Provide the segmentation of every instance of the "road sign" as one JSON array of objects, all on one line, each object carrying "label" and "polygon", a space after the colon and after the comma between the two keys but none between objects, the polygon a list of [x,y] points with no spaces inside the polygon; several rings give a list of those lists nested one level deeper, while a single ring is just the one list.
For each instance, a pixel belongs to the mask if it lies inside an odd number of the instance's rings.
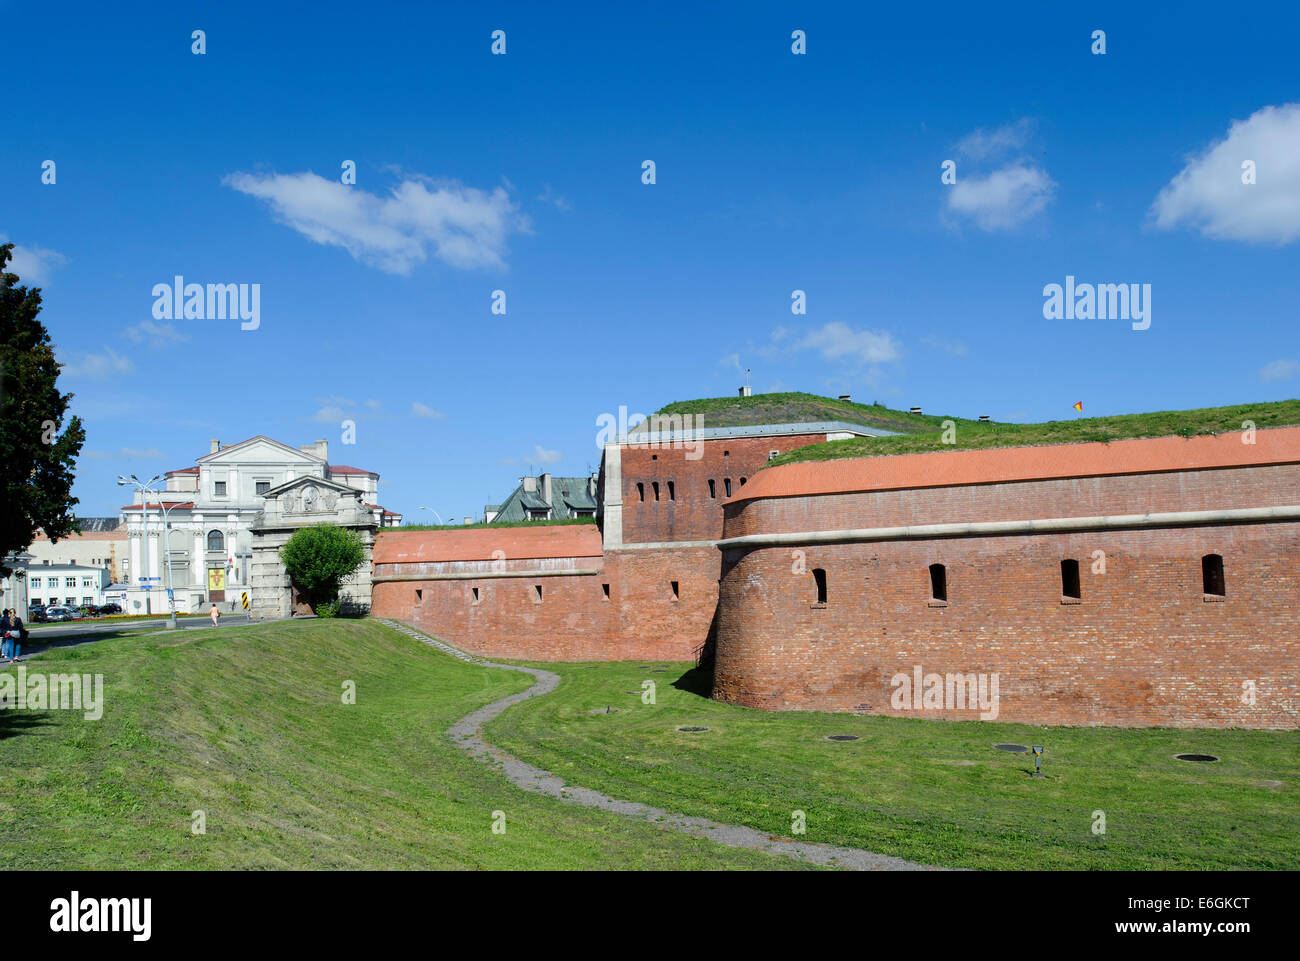
[{"label": "road sign", "polygon": [[241,598],[242,606],[244,610],[249,610],[250,606],[249,601],[249,596],[247,592],[241,592]]},{"label": "road sign", "polygon": [[168,588],[167,592],[168,600],[170,601],[174,599],[173,589]]}]

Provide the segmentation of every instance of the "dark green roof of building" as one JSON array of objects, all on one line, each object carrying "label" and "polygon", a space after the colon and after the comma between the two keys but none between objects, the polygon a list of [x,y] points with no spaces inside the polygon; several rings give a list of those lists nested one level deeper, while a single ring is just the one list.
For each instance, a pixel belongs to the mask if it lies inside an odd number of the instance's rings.
[{"label": "dark green roof of building", "polygon": [[[542,479],[536,478],[537,490],[525,491],[522,483],[496,508],[497,512],[494,520],[499,522],[529,521],[528,511],[548,510],[547,519],[566,519],[581,511],[596,512],[597,504],[589,489],[590,477],[551,477],[552,500],[549,504],[544,500]],[[488,505],[487,510],[493,510],[494,506]]]}]

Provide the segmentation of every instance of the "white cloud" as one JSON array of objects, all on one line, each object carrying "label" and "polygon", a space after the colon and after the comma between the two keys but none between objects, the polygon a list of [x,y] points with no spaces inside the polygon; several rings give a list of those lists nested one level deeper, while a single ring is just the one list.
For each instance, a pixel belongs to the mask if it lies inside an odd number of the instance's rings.
[{"label": "white cloud", "polygon": [[865,364],[875,364],[898,359],[900,353],[897,343],[889,333],[884,331],[855,330],[842,322],[830,322],[820,329],[809,333],[795,345],[797,349],[817,349],[825,360],[853,359]]},{"label": "white cloud", "polygon": [[71,354],[64,357],[61,353],[57,359],[63,364],[62,374],[71,377],[80,377],[88,379],[106,379],[114,375],[128,374],[134,371],[135,367],[131,359],[116,352],[105,346],[99,353],[89,353]]},{"label": "white cloud", "polygon": [[148,343],[157,346],[168,343],[181,343],[191,340],[190,336],[180,331],[170,323],[160,323],[150,320],[145,320],[138,324],[124,329],[123,334],[129,340],[135,343]]},{"label": "white cloud", "polygon": [[384,197],[310,173],[257,175],[239,172],[224,177],[223,184],[268,202],[276,218],[318,244],[344,247],[356,260],[389,273],[405,275],[431,255],[456,268],[503,267],[507,236],[528,228],[503,187],[486,192],[451,181],[435,181],[416,175],[407,175]]},{"label": "white cloud", "polygon": [[984,175],[959,175],[957,183],[946,188],[948,211],[969,218],[981,229],[991,231],[1006,229],[1019,225],[1042,211],[1050,199],[1056,185],[1044,170],[1023,159]]},{"label": "white cloud", "polygon": [[572,204],[564,197],[555,193],[551,185],[548,183],[544,185],[544,193],[537,196],[537,200],[542,202],[551,204],[564,213],[572,210]]},{"label": "white cloud", "polygon": [[1300,373],[1300,362],[1293,359],[1281,359],[1270,362],[1259,371],[1259,379],[1266,382],[1273,382],[1291,379]]},{"label": "white cloud", "polygon": [[[21,283],[27,286],[43,285],[47,282],[54,271],[68,263],[68,258],[55,250],[38,247],[29,247],[15,244],[9,261],[3,270],[18,275]],[[9,242],[5,235],[0,234],[0,244]]]},{"label": "white cloud", "polygon": [[334,406],[325,406],[318,410],[312,419],[314,422],[327,423],[339,423],[345,416],[344,412],[340,407]]},{"label": "white cloud", "polygon": [[556,463],[562,460],[562,452],[544,449],[541,445],[535,445],[532,452],[522,457],[500,458],[499,463],[506,465],[516,465],[527,464],[531,465]]},{"label": "white cloud", "polygon": [[1029,118],[1023,118],[1017,122],[987,131],[982,128],[978,128],[961,140],[957,145],[956,150],[958,154],[974,160],[982,160],[1000,156],[1022,149],[1028,142],[1032,133],[1033,121]]},{"label": "white cloud", "polygon": [[922,344],[940,349],[953,356],[962,356],[966,354],[967,348],[965,344],[959,341],[946,340],[933,335],[929,335],[923,339]]},{"label": "white cloud", "polygon": [[378,411],[383,407],[379,400],[371,398],[365,401],[365,406],[372,411]]},{"label": "white cloud", "polygon": [[[1192,228],[1211,238],[1287,244],[1300,237],[1300,103],[1264,107],[1244,121],[1233,121],[1225,138],[1212,143],[1198,156],[1189,159],[1188,163],[1158,195],[1151,209],[1155,225],[1163,230],[1181,226]],[[1255,163],[1256,184],[1242,184],[1242,163],[1249,160]]]},{"label": "white cloud", "polygon": [[442,419],[446,416],[441,412],[419,402],[412,402],[410,414],[416,417],[428,419]]},{"label": "white cloud", "polygon": [[719,364],[727,368],[733,368],[739,371],[743,369],[741,365],[740,357],[738,353],[732,353],[724,355],[719,361]]}]

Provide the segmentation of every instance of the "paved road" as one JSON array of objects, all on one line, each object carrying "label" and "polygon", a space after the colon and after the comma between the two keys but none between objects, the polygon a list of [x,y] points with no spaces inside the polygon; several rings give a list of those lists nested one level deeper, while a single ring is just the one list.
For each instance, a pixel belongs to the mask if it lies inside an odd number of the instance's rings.
[{"label": "paved road", "polygon": [[[158,629],[166,627],[168,617],[164,615],[155,619],[148,618],[122,621],[85,620],[33,625],[28,625],[29,634],[28,645],[46,645],[55,640],[78,639],[93,639],[93,635],[141,629]],[[177,622],[180,629],[211,628],[209,617],[195,618],[178,617]],[[248,614],[223,614],[220,620],[222,625],[246,623],[251,619]]]}]

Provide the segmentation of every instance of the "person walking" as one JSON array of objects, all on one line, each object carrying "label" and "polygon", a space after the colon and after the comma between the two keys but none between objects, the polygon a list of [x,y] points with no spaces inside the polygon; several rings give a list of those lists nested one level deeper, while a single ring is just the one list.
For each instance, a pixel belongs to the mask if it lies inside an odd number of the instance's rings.
[{"label": "person walking", "polygon": [[12,662],[16,663],[21,654],[21,645],[26,636],[26,631],[25,626],[21,618],[17,614],[15,609],[10,609],[10,618],[12,635],[11,648]]},{"label": "person walking", "polygon": [[220,617],[220,613],[215,603],[213,603],[210,611],[211,623],[214,628],[218,627],[218,622]]},{"label": "person walking", "polygon": [[12,625],[9,610],[0,611],[0,659],[8,659],[12,661],[11,651],[12,647],[11,639]]}]

